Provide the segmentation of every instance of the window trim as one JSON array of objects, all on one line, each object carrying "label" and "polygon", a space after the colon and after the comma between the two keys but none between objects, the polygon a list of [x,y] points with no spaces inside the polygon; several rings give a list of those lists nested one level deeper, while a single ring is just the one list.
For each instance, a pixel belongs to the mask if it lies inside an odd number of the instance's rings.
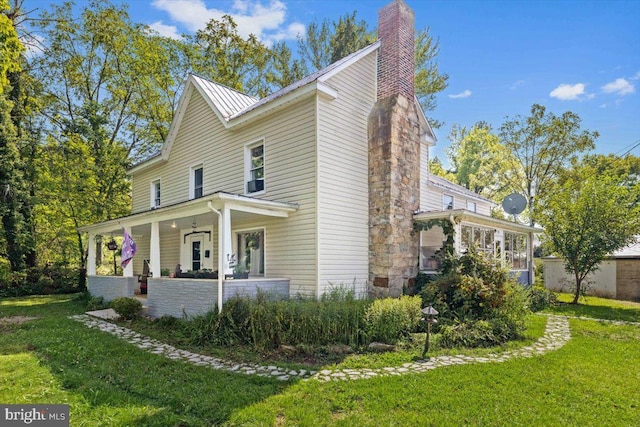
[{"label": "window trim", "polygon": [[[162,187],[161,180],[162,179],[158,178],[150,181],[150,205],[151,209],[156,209],[162,207]],[[156,204],[156,186],[157,184],[160,196],[157,200]]]},{"label": "window trim", "polygon": [[[467,201],[467,210],[472,212],[477,213],[477,203],[472,201]],[[470,209],[470,204],[472,207],[472,209]]]},{"label": "window trim", "polygon": [[[527,271],[529,263],[529,245],[531,244],[526,233],[517,232],[513,231],[506,231],[505,229],[504,234],[504,242],[503,240],[504,248],[503,253],[504,261],[508,268],[512,271]],[[524,268],[514,268],[513,262],[514,260],[513,256],[515,253],[524,254]],[[516,242],[516,239],[518,236],[524,239],[524,247],[523,251],[518,251],[515,246]],[[511,255],[511,263],[508,262],[509,254]],[[508,239],[510,249],[507,250],[507,243]],[[513,240],[509,239],[512,235]]]},{"label": "window trim", "polygon": [[236,262],[240,262],[238,243],[238,238],[240,234],[245,233],[261,231],[263,235],[263,247],[262,260],[264,268],[263,274],[257,277],[267,277],[267,270],[268,272],[266,255],[267,253],[267,234],[265,225],[258,226],[240,229],[236,229],[232,230],[232,250],[235,255],[236,253]]},{"label": "window trim", "polygon": [[[265,138],[263,137],[250,143],[245,144],[244,149],[244,181],[243,186],[245,195],[250,196],[254,196],[264,194],[266,191],[266,147]],[[263,146],[263,152],[262,156],[263,162],[262,164],[263,174],[262,180],[263,184],[263,189],[259,191],[249,192],[248,184],[252,177],[251,174],[253,170],[251,161],[252,159],[251,152],[255,147]]]},{"label": "window trim", "polygon": [[[204,164],[205,163],[201,162],[190,166],[189,173],[190,178],[189,183],[189,200],[200,198],[204,196]],[[202,180],[201,189],[202,193],[200,196],[196,197],[195,193],[196,189],[195,184],[195,171],[202,168]]]}]

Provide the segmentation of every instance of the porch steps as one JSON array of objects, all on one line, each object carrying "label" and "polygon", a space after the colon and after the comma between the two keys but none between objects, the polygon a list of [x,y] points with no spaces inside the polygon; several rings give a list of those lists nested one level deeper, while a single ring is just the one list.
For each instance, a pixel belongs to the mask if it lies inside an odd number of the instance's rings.
[{"label": "porch steps", "polygon": [[133,297],[135,298],[135,299],[141,302],[142,306],[140,313],[141,316],[144,317],[148,316],[148,306],[146,305],[147,301],[146,295],[145,297],[142,297],[137,295]]}]

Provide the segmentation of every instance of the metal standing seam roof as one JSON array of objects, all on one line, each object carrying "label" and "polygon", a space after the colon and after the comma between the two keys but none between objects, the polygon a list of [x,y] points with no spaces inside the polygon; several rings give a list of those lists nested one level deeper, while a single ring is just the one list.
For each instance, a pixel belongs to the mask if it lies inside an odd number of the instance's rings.
[{"label": "metal standing seam roof", "polygon": [[614,252],[611,256],[615,257],[623,258],[627,257],[632,258],[640,257],[640,235],[636,237],[636,241],[627,246],[626,247]]},{"label": "metal standing seam roof", "polygon": [[257,103],[259,99],[245,94],[220,84],[211,81],[196,75],[190,75],[204,91],[209,98],[213,101],[222,116],[227,120],[235,114]]},{"label": "metal standing seam roof", "polygon": [[370,49],[379,42],[375,42],[331,64],[326,67],[315,72],[263,98],[241,111],[236,112],[233,116],[229,117],[232,119],[242,115],[278,98],[283,96],[295,90],[321,78],[323,76],[340,67],[351,60],[355,57],[360,55],[365,51]]}]

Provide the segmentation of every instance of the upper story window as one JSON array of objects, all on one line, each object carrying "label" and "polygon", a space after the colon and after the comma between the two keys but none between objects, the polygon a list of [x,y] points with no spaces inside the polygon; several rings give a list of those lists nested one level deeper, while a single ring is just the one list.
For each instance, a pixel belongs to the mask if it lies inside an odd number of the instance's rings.
[{"label": "upper story window", "polygon": [[202,164],[191,167],[190,191],[191,199],[199,198],[203,196],[203,165]]},{"label": "upper story window", "polygon": [[265,177],[264,162],[264,143],[262,142],[256,145],[248,146],[246,150],[246,169],[245,174],[247,182],[246,191],[247,194],[264,191],[264,181]]},{"label": "upper story window", "polygon": [[158,180],[153,181],[151,184],[151,207],[153,208],[157,208],[161,206],[161,186],[159,178]]},{"label": "upper story window", "polygon": [[442,198],[443,202],[443,210],[452,210],[454,207],[454,200],[453,196],[443,194]]},{"label": "upper story window", "polygon": [[473,212],[477,212],[477,207],[475,202],[467,201],[467,210]]}]

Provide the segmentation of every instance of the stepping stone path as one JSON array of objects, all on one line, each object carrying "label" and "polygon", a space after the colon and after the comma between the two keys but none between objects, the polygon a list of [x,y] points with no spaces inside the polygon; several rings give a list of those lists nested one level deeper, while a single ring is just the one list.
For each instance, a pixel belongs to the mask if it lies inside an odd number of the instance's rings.
[{"label": "stepping stone path", "polygon": [[495,363],[502,362],[515,358],[523,358],[537,356],[561,348],[571,338],[568,319],[562,316],[549,316],[544,334],[537,342],[521,348],[479,357],[461,355],[451,356],[440,356],[392,367],[373,369],[362,368],[354,369],[326,369],[319,371],[301,370],[292,370],[279,367],[247,363],[238,363],[224,360],[179,349],[115,324],[85,315],[76,315],[71,318],[93,328],[112,334],[146,351],[175,360],[179,360],[196,365],[248,375],[274,378],[278,380],[303,379],[323,381],[337,381],[354,380],[419,373],[442,367],[478,363]]}]

